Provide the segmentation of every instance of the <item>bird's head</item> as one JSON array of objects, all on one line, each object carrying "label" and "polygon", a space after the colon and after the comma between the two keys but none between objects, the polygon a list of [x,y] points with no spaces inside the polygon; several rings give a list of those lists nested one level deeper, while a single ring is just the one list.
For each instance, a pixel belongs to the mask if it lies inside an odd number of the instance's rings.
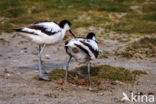
[{"label": "bird's head", "polygon": [[95,40],[95,34],[92,32],[88,33],[88,34],[86,38],[89,39]]},{"label": "bird's head", "polygon": [[60,27],[65,30],[70,32],[72,36],[73,34],[74,38],[75,36],[72,32],[70,28],[71,27],[71,23],[67,20],[62,20],[59,24]]}]

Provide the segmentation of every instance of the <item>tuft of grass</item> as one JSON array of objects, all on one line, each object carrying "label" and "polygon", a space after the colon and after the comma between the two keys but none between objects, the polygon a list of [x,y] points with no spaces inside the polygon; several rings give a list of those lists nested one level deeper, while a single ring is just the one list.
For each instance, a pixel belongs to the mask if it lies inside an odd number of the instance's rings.
[{"label": "tuft of grass", "polygon": [[[57,69],[53,71],[52,72],[47,74],[50,78],[50,79],[55,80],[57,80],[64,79],[65,75],[65,70],[63,69]],[[69,74],[69,78],[68,76],[69,80],[73,78],[75,75],[76,77],[76,73],[70,72]]]},{"label": "tuft of grass", "polygon": [[[91,76],[92,84],[96,86],[98,86],[100,85],[102,81],[107,81],[105,80],[112,81],[116,81],[116,80],[124,82],[128,82],[135,81],[137,76],[144,74],[146,74],[146,72],[137,70],[131,71],[127,69],[120,67],[114,67],[107,65],[96,65],[98,66],[91,67]],[[68,78],[69,83],[71,83],[77,85],[88,85],[88,77],[87,66],[82,66],[77,68],[76,67],[75,71],[69,71]],[[45,75],[48,76],[53,81],[54,81],[59,84],[63,84],[65,80],[65,70],[63,69],[57,69]]]},{"label": "tuft of grass", "polygon": [[[114,81],[117,80],[125,82],[129,81],[133,81],[135,80],[135,76],[133,75],[131,71],[121,67],[114,67],[107,65],[98,65],[100,66],[91,67],[92,71],[91,69],[91,75],[94,77],[98,78],[100,80],[104,80],[102,79],[106,80],[110,80]],[[83,66],[79,68],[77,68],[81,70],[82,74],[87,74],[87,66]]]},{"label": "tuft of grass", "polygon": [[142,75],[146,75],[148,73],[146,71],[136,70],[135,69],[132,73],[135,75],[139,75],[138,76]]},{"label": "tuft of grass", "polygon": [[151,57],[155,57],[156,55],[156,38],[154,37],[145,37],[141,39],[140,40],[128,45],[128,46],[123,49],[122,49],[115,53],[117,53],[117,54],[127,58],[138,57],[136,58]]},{"label": "tuft of grass", "polygon": [[131,58],[133,57],[133,54],[126,52],[122,51],[124,52],[121,52],[120,54],[122,57]]},{"label": "tuft of grass", "polygon": [[107,58],[108,58],[108,55],[100,55],[99,57],[100,59]]}]

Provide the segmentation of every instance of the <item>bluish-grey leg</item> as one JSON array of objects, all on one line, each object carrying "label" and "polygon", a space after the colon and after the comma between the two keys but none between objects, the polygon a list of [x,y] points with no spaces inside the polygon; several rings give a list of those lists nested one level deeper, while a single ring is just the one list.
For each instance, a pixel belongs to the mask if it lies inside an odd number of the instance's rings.
[{"label": "bluish-grey leg", "polygon": [[88,75],[89,85],[89,89],[91,89],[91,84],[90,71],[90,60],[88,63]]},{"label": "bluish-grey leg", "polygon": [[66,65],[66,73],[65,80],[65,84],[68,84],[68,70],[70,62],[72,58],[72,56],[70,56],[68,61]]},{"label": "bluish-grey leg", "polygon": [[48,76],[44,77],[43,76],[42,69],[42,65],[41,56],[46,45],[44,44],[38,55],[39,59],[39,70],[40,76],[40,80],[45,80],[49,81],[49,80]]},{"label": "bluish-grey leg", "polygon": [[[43,62],[40,58],[41,62],[41,66],[43,70],[43,73],[46,74],[48,73],[45,67],[46,67],[43,63]],[[41,50],[41,45],[39,45],[39,54]]]},{"label": "bluish-grey leg", "polygon": [[[38,53],[42,52],[41,51],[42,46],[40,45],[39,44],[39,49]],[[40,58],[41,62],[42,65],[43,63],[43,62]]]}]

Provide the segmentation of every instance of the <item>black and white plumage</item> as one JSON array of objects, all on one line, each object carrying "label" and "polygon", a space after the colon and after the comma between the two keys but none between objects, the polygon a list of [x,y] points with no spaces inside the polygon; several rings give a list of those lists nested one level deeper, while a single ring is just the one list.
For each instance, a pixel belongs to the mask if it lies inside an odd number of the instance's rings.
[{"label": "black and white plumage", "polygon": [[23,27],[18,29],[14,29],[15,31],[21,33],[19,34],[30,39],[34,42],[38,44],[55,44],[59,42],[64,38],[66,31],[68,31],[75,37],[73,33],[72,33],[70,29],[71,23],[69,22],[70,21],[64,20],[62,21],[58,24],[54,23],[56,22],[45,21],[41,21],[34,23],[27,27]]},{"label": "black and white plumage", "polygon": [[97,43],[95,39],[95,34],[93,33],[89,33],[86,38],[75,38],[70,40],[65,43],[65,46],[66,52],[69,56],[69,59],[66,66],[66,83],[68,83],[68,70],[69,64],[72,58],[72,57],[78,61],[79,62],[88,62],[88,74],[90,89],[91,87],[90,72],[90,61],[96,59],[98,57],[99,49]]},{"label": "black and white plumage", "polygon": [[23,27],[18,29],[14,29],[15,31],[19,33],[19,35],[23,36],[29,39],[35,43],[39,45],[39,55],[38,53],[39,59],[39,65],[40,75],[40,79],[46,80],[50,80],[49,79],[48,77],[43,77],[42,70],[42,65],[41,56],[45,47],[47,46],[45,45],[52,45],[56,44],[61,41],[64,37],[66,33],[66,31],[69,31],[75,38],[75,35],[71,32],[70,27],[71,27],[71,23],[69,21],[65,20],[62,21],[58,24],[54,22],[46,21],[41,21],[34,23],[27,27]]}]

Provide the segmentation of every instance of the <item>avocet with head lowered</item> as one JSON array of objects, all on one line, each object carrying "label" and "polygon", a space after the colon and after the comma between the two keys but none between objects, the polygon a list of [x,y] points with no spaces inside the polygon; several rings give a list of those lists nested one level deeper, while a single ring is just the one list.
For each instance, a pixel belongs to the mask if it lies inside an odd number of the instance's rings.
[{"label": "avocet with head lowered", "polygon": [[81,62],[88,62],[88,73],[89,85],[91,89],[90,69],[90,61],[96,59],[98,56],[99,51],[97,43],[95,39],[95,34],[93,33],[89,33],[86,38],[75,38],[70,40],[65,43],[65,46],[66,52],[69,56],[69,59],[66,65],[66,76],[65,83],[68,83],[68,69],[70,62],[73,56],[74,59],[76,59],[76,61]]},{"label": "avocet with head lowered", "polygon": [[48,80],[50,79],[46,76],[47,77],[43,77],[42,69],[42,65],[41,56],[45,47],[47,46],[45,45],[53,45],[59,42],[64,38],[66,31],[68,31],[75,37],[73,33],[72,33],[70,29],[71,24],[68,20],[64,20],[62,21],[58,24],[54,22],[46,21],[41,21],[34,23],[27,27],[23,27],[18,29],[13,29],[21,35],[25,37],[38,44],[39,46],[39,51],[38,55],[39,59],[39,63],[38,66],[39,64],[40,78],[42,80]]}]

